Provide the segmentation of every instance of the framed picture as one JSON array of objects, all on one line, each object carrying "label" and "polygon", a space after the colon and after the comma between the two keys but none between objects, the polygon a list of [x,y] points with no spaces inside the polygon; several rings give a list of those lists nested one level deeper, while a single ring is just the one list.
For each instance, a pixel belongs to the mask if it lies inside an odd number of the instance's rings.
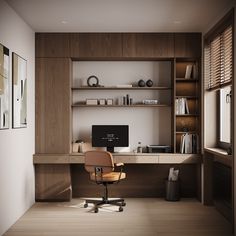
[{"label": "framed picture", "polygon": [[9,115],[10,111],[9,104],[10,97],[9,82],[9,49],[4,46],[1,43],[0,45],[0,129],[8,129],[9,127]]},{"label": "framed picture", "polygon": [[27,61],[15,53],[12,53],[12,76],[13,74],[12,81],[12,104],[13,102],[12,127],[14,128],[18,128],[27,127]]}]

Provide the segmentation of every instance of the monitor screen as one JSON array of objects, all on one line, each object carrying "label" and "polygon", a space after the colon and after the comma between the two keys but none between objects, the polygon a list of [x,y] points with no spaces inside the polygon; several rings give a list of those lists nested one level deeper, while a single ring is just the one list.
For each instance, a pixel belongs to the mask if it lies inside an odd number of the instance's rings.
[{"label": "monitor screen", "polygon": [[107,151],[114,152],[114,147],[128,147],[129,145],[129,126],[127,125],[93,125],[92,128],[92,146],[95,147],[107,147]]}]

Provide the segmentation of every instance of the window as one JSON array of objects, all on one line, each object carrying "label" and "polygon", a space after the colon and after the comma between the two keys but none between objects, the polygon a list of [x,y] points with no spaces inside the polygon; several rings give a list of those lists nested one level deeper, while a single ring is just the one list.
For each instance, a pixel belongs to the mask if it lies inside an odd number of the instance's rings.
[{"label": "window", "polygon": [[221,89],[219,94],[220,96],[220,121],[219,119],[220,124],[219,141],[219,146],[227,148],[225,145],[226,144],[230,144],[231,140],[231,86],[228,86]]},{"label": "window", "polygon": [[[233,76],[233,44],[234,26],[233,28],[234,20],[234,11],[232,10],[220,21],[205,35],[204,40],[204,70],[205,88],[207,92],[219,90],[217,94],[216,99],[218,103],[216,107],[216,114],[218,114],[214,122],[218,123],[217,137],[213,142],[217,139],[218,146],[222,148],[227,149],[230,147],[232,139],[231,133],[232,125],[232,111],[231,96]],[[215,112],[213,107],[213,112]]]}]

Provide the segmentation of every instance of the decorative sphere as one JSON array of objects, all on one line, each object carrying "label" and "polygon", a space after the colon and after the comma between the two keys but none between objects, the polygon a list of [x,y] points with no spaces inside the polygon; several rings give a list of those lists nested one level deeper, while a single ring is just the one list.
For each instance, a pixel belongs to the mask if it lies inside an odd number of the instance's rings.
[{"label": "decorative sphere", "polygon": [[141,80],[138,81],[138,86],[141,87],[145,87],[145,81],[141,79]]},{"label": "decorative sphere", "polygon": [[149,79],[150,80],[147,80],[146,84],[148,87],[152,87],[153,85],[153,81]]}]

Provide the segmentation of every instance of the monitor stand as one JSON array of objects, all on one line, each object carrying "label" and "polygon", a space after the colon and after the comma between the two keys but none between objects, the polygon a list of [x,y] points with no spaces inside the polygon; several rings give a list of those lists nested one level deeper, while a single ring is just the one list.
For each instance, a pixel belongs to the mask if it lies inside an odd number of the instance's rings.
[{"label": "monitor stand", "polygon": [[114,147],[108,147],[106,148],[108,152],[114,153]]}]

